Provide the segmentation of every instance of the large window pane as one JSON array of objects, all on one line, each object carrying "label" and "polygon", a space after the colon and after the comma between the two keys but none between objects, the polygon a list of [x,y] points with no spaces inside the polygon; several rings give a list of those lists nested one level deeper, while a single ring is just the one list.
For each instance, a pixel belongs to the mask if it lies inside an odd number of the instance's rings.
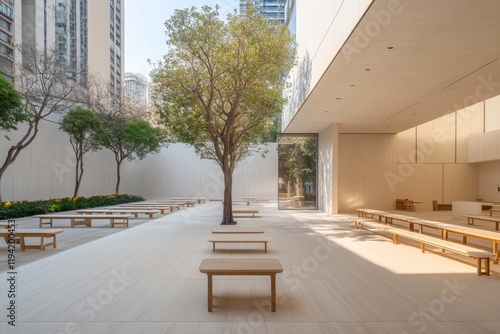
[{"label": "large window pane", "polygon": [[278,148],[279,159],[278,164],[279,168],[278,172],[279,176],[278,186],[279,200],[278,209],[317,209],[317,150],[318,146],[317,139],[317,135],[288,135],[282,135],[279,141]]}]

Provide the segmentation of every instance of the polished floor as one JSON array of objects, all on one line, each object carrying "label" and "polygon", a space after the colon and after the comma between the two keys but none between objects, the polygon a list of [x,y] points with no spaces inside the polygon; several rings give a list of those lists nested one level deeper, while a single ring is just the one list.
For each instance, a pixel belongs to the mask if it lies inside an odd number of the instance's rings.
[{"label": "polished floor", "polygon": [[[208,202],[154,219],[135,219],[129,228],[83,227],[65,228],[65,232],[58,236],[58,248],[41,251],[16,252],[16,266],[14,275],[7,273],[7,247],[0,243],[0,306],[1,312],[0,333],[121,333],[159,334],[164,333],[241,333],[248,334],[295,333],[299,334],[354,333],[460,333],[500,333],[500,265],[492,265],[492,276],[477,276],[474,261],[458,255],[429,252],[422,254],[417,246],[410,243],[395,245],[385,236],[353,229],[350,215],[329,215],[315,211],[291,211],[277,210],[277,203],[251,205],[261,210],[256,218],[240,216],[237,226],[263,228],[266,236],[272,239],[265,254],[259,244],[221,244],[214,253],[207,239],[213,228],[220,228],[222,207],[220,202]],[[214,278],[214,311],[207,312],[207,277],[198,270],[202,258],[278,258],[286,270],[277,276],[277,312],[270,312],[270,283],[268,277],[252,276],[218,276]],[[417,212],[411,215],[450,222],[451,212]],[[8,324],[9,306],[13,300],[15,307],[15,327]],[[32,218],[17,221],[21,228],[36,224]],[[7,297],[13,287],[16,298]],[[15,287],[8,280],[15,275]],[[487,224],[478,228],[492,229]]]}]

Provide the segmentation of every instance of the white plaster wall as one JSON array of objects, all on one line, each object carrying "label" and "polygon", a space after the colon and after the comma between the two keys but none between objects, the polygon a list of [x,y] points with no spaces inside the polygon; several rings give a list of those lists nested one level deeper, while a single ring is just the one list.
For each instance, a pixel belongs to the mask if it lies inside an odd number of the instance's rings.
[{"label": "white plaster wall", "polygon": [[283,129],[287,126],[337,54],[357,24],[372,2],[372,0],[296,0],[296,34],[296,40],[298,44],[297,57],[297,64],[288,77],[293,86],[288,92],[290,100],[283,112]]},{"label": "white plaster wall", "polygon": [[[60,116],[53,114],[49,121],[42,121],[39,134],[32,144],[22,151],[17,159],[7,170],[2,179],[2,195],[4,200],[33,200],[73,196],[75,182],[74,155],[67,135],[59,129],[57,122]],[[122,168],[122,176],[120,192],[143,196],[147,198],[171,196],[201,196],[209,198],[223,198],[222,173],[219,166],[209,161],[199,159],[190,147],[180,144],[173,144],[163,149],[160,154],[149,155],[144,161],[134,162],[124,161]],[[263,196],[277,198],[277,153],[276,144],[270,143],[269,152],[264,159],[259,155],[252,156],[241,162],[234,173],[233,186],[233,198],[240,198],[244,196]],[[113,155],[108,149],[95,152],[91,152],[85,155],[84,160],[85,169],[79,195],[83,197],[95,195],[114,194],[116,181],[116,163]],[[8,149],[21,138],[25,127],[21,126],[18,131],[0,132],[0,165],[4,160]],[[12,141],[7,140],[4,136],[8,136]]]},{"label": "white plaster wall", "polygon": [[[222,199],[224,188],[223,174],[219,165],[212,161],[200,159],[191,148],[183,144],[171,144],[167,148],[163,148],[160,154],[150,155],[144,161],[128,162],[125,167],[125,178],[123,192],[141,195],[147,198],[175,196],[188,197],[204,197],[212,199]],[[269,153],[264,158],[259,154],[246,158],[237,166],[233,176],[233,198],[240,198],[246,196],[263,196],[277,199],[277,182],[278,178],[277,155],[277,143],[268,144]]]}]

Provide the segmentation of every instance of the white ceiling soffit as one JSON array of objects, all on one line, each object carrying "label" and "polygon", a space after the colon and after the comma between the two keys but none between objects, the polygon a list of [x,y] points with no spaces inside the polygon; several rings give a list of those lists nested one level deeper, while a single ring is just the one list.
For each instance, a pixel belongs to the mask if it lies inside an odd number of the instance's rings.
[{"label": "white ceiling soffit", "polygon": [[382,26],[379,33],[371,37],[368,44],[349,60],[341,54],[348,51],[347,47],[354,45],[358,31],[367,31],[367,25],[374,21],[373,14],[388,7],[388,0],[376,0],[372,5],[344,45],[344,50],[337,55],[287,128],[285,133],[319,133],[331,123],[339,124],[339,133],[397,133],[494,96],[500,94],[500,0],[400,0],[405,9],[392,16],[389,24]]}]

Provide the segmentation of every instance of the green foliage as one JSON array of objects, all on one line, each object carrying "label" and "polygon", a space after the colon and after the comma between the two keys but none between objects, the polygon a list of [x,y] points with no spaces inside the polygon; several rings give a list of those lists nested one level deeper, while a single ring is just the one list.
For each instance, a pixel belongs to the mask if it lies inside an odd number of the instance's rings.
[{"label": "green foliage", "polygon": [[0,202],[0,219],[10,219],[35,215],[65,211],[70,211],[80,209],[114,205],[145,200],[141,196],[123,195],[94,196],[87,198],[82,197],[76,198],[62,198],[34,201],[14,201]]},{"label": "green foliage", "polygon": [[100,147],[99,146],[96,137],[96,133],[102,132],[102,120],[98,115],[90,110],[79,107],[75,107],[69,111],[62,119],[60,123],[60,129],[69,134],[71,143],[76,154],[78,154],[77,150],[82,151],[79,153],[83,154],[90,150],[94,150]]},{"label": "green foliage", "polygon": [[111,117],[104,122],[105,130],[99,136],[100,144],[113,152],[118,161],[123,161],[124,159],[133,160],[137,159],[142,160],[150,153],[157,153],[161,145],[164,140],[164,136],[159,128],[155,128],[146,121],[139,119],[129,119],[117,117]]},{"label": "green foliage", "polygon": [[17,124],[29,119],[29,114],[24,111],[23,106],[22,100],[20,95],[15,89],[13,85],[7,80],[4,77],[0,76],[0,129],[7,130],[17,130]]},{"label": "green foliage", "polygon": [[176,11],[173,17],[165,23],[169,49],[161,65],[152,74],[156,87],[156,93],[162,102],[158,106],[161,119],[175,139],[193,145],[200,157],[214,160],[222,166],[223,161],[230,161],[231,169],[243,158],[249,155],[255,147],[268,139],[285,99],[282,95],[283,83],[283,74],[291,68],[295,59],[294,41],[286,26],[275,25],[262,15],[258,14],[253,7],[249,7],[246,16],[230,15],[228,24],[219,18],[218,7],[214,9],[204,5],[199,13],[195,8]]}]

